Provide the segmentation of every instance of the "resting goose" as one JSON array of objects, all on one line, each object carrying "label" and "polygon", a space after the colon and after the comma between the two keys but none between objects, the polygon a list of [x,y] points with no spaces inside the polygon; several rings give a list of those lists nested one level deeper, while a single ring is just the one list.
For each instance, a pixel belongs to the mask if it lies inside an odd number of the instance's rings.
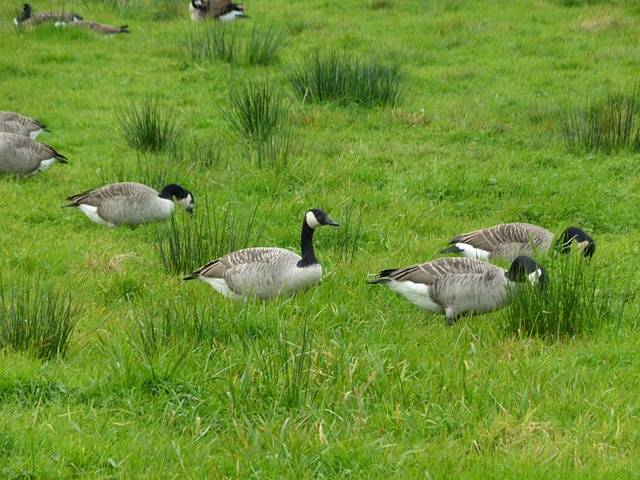
[{"label": "resting goose", "polygon": [[189,8],[191,19],[195,21],[201,21],[210,18],[217,19],[224,23],[228,23],[238,18],[250,18],[244,12],[244,5],[239,3],[234,3],[229,0],[191,0]]},{"label": "resting goose", "polygon": [[[18,123],[24,126],[28,129],[30,138],[35,139],[38,135],[44,131],[48,131],[43,123],[37,120],[14,112],[6,111],[0,111],[0,122],[7,123],[7,122]],[[17,131],[12,133],[18,133]]]},{"label": "resting goose", "polygon": [[16,25],[34,26],[49,22],[53,23],[60,22],[71,22],[84,20],[81,16],[75,13],[53,12],[41,12],[32,14],[32,7],[28,4],[23,4],[21,16],[13,20]]},{"label": "resting goose", "polygon": [[492,311],[502,308],[507,303],[509,296],[509,288],[526,279],[544,289],[547,276],[545,269],[529,257],[519,256],[513,262],[508,271],[494,265],[474,259],[448,257],[399,269],[391,269],[380,272],[375,279],[367,282],[371,284],[381,284],[393,291],[402,295],[415,305],[432,312],[446,314],[446,324],[451,325],[464,313],[475,314]]},{"label": "resting goose", "polygon": [[107,185],[66,198],[73,202],[63,207],[76,207],[94,222],[112,227],[122,224],[133,225],[166,219],[170,217],[174,210],[173,197],[177,200],[178,204],[190,213],[194,210],[194,195],[177,184],[166,185],[160,193],[152,188],[142,184],[133,182],[124,182]]},{"label": "resting goose", "polygon": [[291,294],[311,288],[321,280],[322,268],[315,256],[313,244],[313,235],[316,228],[324,225],[339,226],[326,212],[320,209],[311,209],[305,214],[302,226],[301,241],[301,256],[291,251],[280,248],[250,248],[236,251],[211,262],[197,270],[183,280],[199,279],[207,283],[224,296],[239,299],[251,296],[262,299]]},{"label": "resting goose", "polygon": [[[533,255],[534,251],[543,253],[549,251],[554,243],[554,235],[550,231],[535,225],[524,223],[508,223],[459,235],[450,241],[454,246],[444,249],[439,253],[458,253],[465,257],[486,260],[504,259],[510,261],[519,255]],[[585,257],[591,258],[595,251],[596,245],[593,239],[578,227],[569,227],[561,235],[555,246],[563,253],[569,253],[572,241],[576,240]]]},{"label": "resting goose", "polygon": [[[82,21],[75,21],[69,25],[83,27],[93,31],[99,34],[107,36],[111,36],[116,35],[122,33],[131,33],[128,29],[128,25],[125,25],[118,27],[113,26],[96,22],[88,21],[80,20]],[[61,23],[60,26],[66,25]]]},{"label": "resting goose", "polygon": [[13,133],[0,133],[0,174],[15,174],[19,176],[25,176],[35,174],[45,170],[55,162],[68,163],[66,158],[50,146],[36,141],[28,137]]}]

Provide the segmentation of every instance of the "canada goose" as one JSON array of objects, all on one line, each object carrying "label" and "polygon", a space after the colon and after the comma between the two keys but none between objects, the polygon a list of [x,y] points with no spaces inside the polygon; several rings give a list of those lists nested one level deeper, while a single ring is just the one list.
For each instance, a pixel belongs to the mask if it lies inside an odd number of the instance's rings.
[{"label": "canada goose", "polygon": [[509,288],[528,278],[530,282],[543,288],[547,278],[546,270],[528,256],[519,256],[513,262],[508,271],[494,265],[474,259],[447,257],[399,269],[391,269],[380,272],[375,279],[368,282],[370,284],[383,284],[391,290],[404,296],[415,305],[432,312],[446,314],[446,324],[451,325],[464,313],[476,314],[493,311],[501,308],[507,303],[509,296]]},{"label": "canada goose", "polygon": [[131,33],[128,29],[128,25],[125,25],[118,27],[113,26],[96,22],[80,20],[81,21],[74,21],[69,25],[83,27],[102,35],[106,35],[110,36],[122,33]]},{"label": "canada goose", "polygon": [[68,163],[66,158],[50,146],[36,141],[28,137],[12,133],[0,133],[0,174],[16,174],[19,176],[25,176],[46,170],[50,165],[56,162],[64,163]]},{"label": "canada goose", "polygon": [[[525,223],[508,223],[459,235],[450,241],[454,246],[444,249],[439,253],[458,253],[467,258],[476,258],[484,260],[504,259],[510,261],[519,255],[533,255],[534,251],[547,252],[552,248],[554,239],[553,233],[541,227]],[[596,245],[593,239],[578,227],[569,227],[561,235],[555,246],[563,253],[569,253],[572,240],[576,240],[585,257],[591,258],[595,251]]]},{"label": "canada goose", "polygon": [[53,12],[41,12],[32,14],[32,7],[28,4],[23,4],[22,9],[22,13],[20,17],[14,19],[15,25],[33,26],[49,22],[55,23],[56,22],[71,22],[84,20],[81,16],[75,13]]},{"label": "canada goose", "polygon": [[228,23],[238,18],[250,18],[244,12],[244,5],[239,3],[234,3],[229,0],[191,0],[189,9],[192,20],[197,21],[201,21],[207,18],[212,18],[217,19],[224,23]]},{"label": "canada goose", "polygon": [[320,209],[311,209],[305,214],[302,226],[301,243],[301,256],[291,251],[280,248],[250,248],[236,251],[203,266],[184,279],[189,280],[198,278],[207,283],[224,296],[239,299],[251,296],[262,299],[291,294],[309,289],[321,280],[322,268],[315,256],[312,238],[316,228],[324,225],[339,226],[326,212]]},{"label": "canada goose", "polygon": [[6,111],[0,111],[0,122],[15,122],[25,126],[28,128],[30,138],[35,139],[38,135],[44,131],[48,131],[43,123],[37,120],[14,112]]},{"label": "canada goose", "polygon": [[113,227],[120,224],[135,225],[143,223],[168,219],[174,210],[173,197],[187,212],[192,213],[194,206],[194,195],[177,184],[166,185],[160,193],[152,188],[142,184],[133,182],[122,182],[108,185],[81,193],[67,198],[71,203],[62,207],[77,207],[90,219],[96,223]]}]

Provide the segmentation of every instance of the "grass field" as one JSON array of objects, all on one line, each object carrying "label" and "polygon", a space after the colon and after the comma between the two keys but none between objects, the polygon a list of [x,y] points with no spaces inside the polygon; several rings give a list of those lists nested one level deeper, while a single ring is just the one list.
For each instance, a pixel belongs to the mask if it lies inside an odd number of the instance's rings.
[{"label": "grass field", "polygon": [[[70,159],[32,178],[0,177],[0,270],[2,312],[26,307],[28,292],[36,326],[65,321],[71,331],[65,350],[30,333],[24,342],[9,342],[9,333],[23,333],[19,315],[0,315],[0,478],[392,478],[636,478],[640,456],[639,273],[640,6],[632,1],[555,0],[496,2],[466,0],[246,1],[247,20],[219,27],[196,25],[189,18],[187,0],[50,0],[32,4],[34,9],[75,11],[90,20],[129,27],[131,34],[108,39],[74,27],[16,30],[11,23],[21,4],[0,1],[0,107],[41,119],[52,132],[37,137]],[[365,284],[379,270],[432,260],[454,235],[501,222],[532,222],[558,233],[575,224],[593,236],[599,246],[575,297],[554,296],[549,308],[564,312],[581,302],[580,329],[567,334],[531,335],[508,326],[508,310],[462,319],[452,327],[383,288]],[[216,256],[244,246],[278,246],[298,251],[303,212],[318,206],[342,226],[316,232],[316,253],[325,270],[322,282],[304,295],[262,303],[228,301],[202,282],[182,282],[182,277]],[[61,209],[66,197],[105,183],[139,181],[157,188],[175,181],[196,194],[194,218],[178,208],[171,222],[105,229],[74,209]],[[333,55],[366,71],[333,100],[295,90],[293,78],[313,71],[313,61]],[[166,139],[135,147],[136,132],[127,137],[124,118],[148,108],[165,127]],[[363,95],[382,77],[400,89],[398,97],[384,102],[354,96],[364,79]],[[265,102],[271,117],[241,110],[247,98]],[[565,277],[549,264],[550,279]],[[257,123],[242,123],[243,112]]]}]

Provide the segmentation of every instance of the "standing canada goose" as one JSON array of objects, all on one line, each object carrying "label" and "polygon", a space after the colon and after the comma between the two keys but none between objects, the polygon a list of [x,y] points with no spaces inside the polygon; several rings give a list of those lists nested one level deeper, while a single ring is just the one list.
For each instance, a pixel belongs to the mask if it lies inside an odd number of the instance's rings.
[{"label": "standing canada goose", "polygon": [[47,169],[50,165],[56,162],[64,163],[68,163],[66,158],[50,146],[36,141],[28,137],[12,133],[0,133],[0,174],[16,174],[19,176],[26,176],[32,174],[36,174]]},{"label": "standing canada goose", "polygon": [[[6,111],[0,111],[0,122],[15,122],[23,125],[28,128],[30,138],[35,139],[38,135],[44,131],[48,131],[43,123],[37,120],[14,112]],[[18,133],[17,131],[12,133]]]},{"label": "standing canada goose", "polygon": [[302,226],[301,241],[301,256],[291,251],[280,248],[250,248],[236,251],[203,266],[184,279],[189,280],[198,278],[207,283],[224,296],[238,299],[249,297],[265,299],[307,290],[319,282],[322,276],[322,267],[315,256],[312,238],[316,228],[324,225],[339,226],[326,212],[320,209],[311,209],[305,214]]},{"label": "standing canada goose", "polygon": [[111,36],[116,35],[122,33],[131,33],[128,29],[128,25],[125,25],[118,27],[113,26],[96,22],[80,20],[81,21],[75,21],[69,25],[83,27],[93,31],[99,34],[107,36]]},{"label": "standing canada goose", "polygon": [[239,3],[234,3],[229,0],[191,0],[189,9],[191,18],[195,21],[201,21],[210,18],[217,19],[224,23],[228,23],[238,18],[250,18],[244,12],[244,5]]},{"label": "standing canada goose", "polygon": [[23,4],[22,9],[22,13],[20,17],[14,19],[15,26],[16,25],[34,26],[49,22],[53,23],[58,22],[70,22],[84,20],[81,16],[75,13],[53,12],[41,12],[32,14],[32,7],[28,4]]},{"label": "standing canada goose", "polygon": [[[508,223],[459,235],[450,241],[454,246],[444,249],[439,253],[458,253],[465,257],[486,260],[504,259],[510,261],[519,255],[533,255],[534,251],[547,252],[552,248],[554,241],[554,234],[540,226],[524,223]],[[596,245],[593,239],[578,227],[569,227],[561,235],[555,246],[563,253],[569,253],[572,241],[576,240],[585,257],[590,259],[595,251]]]},{"label": "standing canada goose", "polygon": [[391,290],[402,295],[415,305],[432,312],[446,314],[446,324],[451,325],[464,313],[475,314],[492,311],[502,308],[509,301],[509,288],[526,279],[543,289],[547,278],[546,270],[528,256],[519,256],[513,262],[508,271],[494,265],[474,259],[449,257],[437,259],[429,262],[398,269],[391,269],[380,272],[375,279],[368,282],[370,284],[382,284]]},{"label": "standing canada goose", "polygon": [[122,224],[133,225],[162,220],[169,218],[174,210],[173,197],[177,200],[178,204],[188,212],[192,214],[194,206],[194,195],[177,184],[166,185],[159,194],[155,189],[139,183],[131,182],[122,182],[108,185],[81,193],[67,198],[71,203],[63,207],[76,207],[94,222],[111,227]]}]

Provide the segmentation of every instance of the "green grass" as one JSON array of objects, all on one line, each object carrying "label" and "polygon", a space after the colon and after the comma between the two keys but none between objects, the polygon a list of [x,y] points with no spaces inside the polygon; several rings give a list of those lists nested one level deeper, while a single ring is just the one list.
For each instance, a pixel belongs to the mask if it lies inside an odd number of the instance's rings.
[{"label": "green grass", "polygon": [[[591,106],[608,105],[597,117],[610,132],[623,120],[638,82],[637,50],[638,8],[633,2],[544,1],[486,2],[430,0],[345,2],[252,2],[245,5],[250,19],[228,25],[195,25],[188,17],[188,2],[144,0],[52,0],[33,9],[76,11],[87,19],[130,28],[132,33],[107,39],[84,29],[15,29],[9,24],[19,6],[0,1],[0,89],[2,108],[40,118],[52,132],[39,136],[70,159],[30,179],[0,178],[0,262],[6,308],[11,288],[39,285],[38,302],[71,288],[73,304],[83,313],[68,336],[66,354],[40,358],[35,351],[3,346],[0,352],[0,478],[613,478],[634,478],[638,469],[639,277],[638,155],[630,146],[599,148],[563,137],[563,112],[586,118]],[[516,322],[510,324],[508,310],[466,318],[447,328],[442,316],[428,314],[396,295],[382,295],[365,284],[368,276],[382,269],[432,260],[456,233],[512,221],[533,222],[557,233],[574,224],[586,230],[599,244],[592,262],[558,263],[541,259],[550,276],[549,295],[526,300]],[[302,295],[268,302],[238,302],[224,298],[203,282],[182,282],[182,276],[213,258],[243,246],[275,246],[299,252],[302,215],[313,206],[326,210],[341,227],[317,230],[313,241],[324,272],[322,283]],[[170,221],[130,228],[103,228],[73,209],[60,209],[68,195],[120,180],[144,182],[156,188],[175,182],[195,193],[195,217],[178,209]],[[237,111],[229,92],[267,79],[271,95],[281,91],[287,107],[273,138],[255,144],[233,130],[225,113]],[[316,101],[304,77],[298,95],[289,84],[290,72],[311,73],[316,52],[332,52],[349,63],[389,68],[390,76],[370,68],[349,77],[360,86],[341,97]],[[156,151],[141,151],[127,142],[119,117],[148,104],[176,135]],[[237,41],[231,60],[205,52],[212,44],[197,45],[205,28]],[[253,32],[267,32],[254,51],[273,45],[281,30],[287,34],[267,64],[247,61],[247,43]],[[401,87],[399,101],[356,100],[380,78]],[[532,322],[526,335],[519,320],[550,319],[542,331]],[[153,122],[131,122],[134,139]]]}]

